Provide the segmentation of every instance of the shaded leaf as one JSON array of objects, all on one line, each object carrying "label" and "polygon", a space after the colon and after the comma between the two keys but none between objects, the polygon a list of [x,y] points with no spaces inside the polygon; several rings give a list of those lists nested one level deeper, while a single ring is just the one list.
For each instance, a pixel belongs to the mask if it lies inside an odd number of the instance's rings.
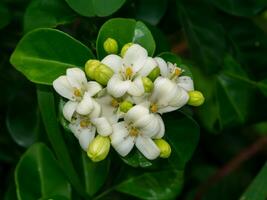
[{"label": "shaded leaf", "polygon": [[0,3],[0,29],[4,28],[7,24],[8,25],[11,19],[11,17],[8,9],[4,4]]}]

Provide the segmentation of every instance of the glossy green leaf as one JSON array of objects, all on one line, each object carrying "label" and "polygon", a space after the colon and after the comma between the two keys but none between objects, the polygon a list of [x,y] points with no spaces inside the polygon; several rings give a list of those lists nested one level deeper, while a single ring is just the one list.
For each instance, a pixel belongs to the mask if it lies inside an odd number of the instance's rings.
[{"label": "glossy green leaf", "polygon": [[59,125],[56,114],[55,107],[54,97],[53,93],[50,88],[47,87],[49,86],[39,86],[37,92],[38,102],[42,118],[45,128],[47,135],[49,139],[61,166],[69,180],[78,193],[82,195],[85,195],[81,182],[79,179],[78,175],[74,168],[72,161],[69,155],[68,149],[69,149],[66,145],[61,131]]},{"label": "glossy green leaf", "polygon": [[168,140],[168,141],[171,145],[172,151],[170,159],[171,163],[175,166],[176,169],[183,169],[188,161],[190,160],[193,154],[193,153],[197,146],[199,139],[199,127],[197,123],[191,118],[187,116],[181,114],[177,112],[167,115],[163,116],[166,131],[165,132],[165,136]]},{"label": "glossy green leaf", "polygon": [[267,192],[266,188],[267,182],[267,162],[262,168],[258,175],[256,177],[253,181],[249,186],[245,192],[244,192],[240,198],[240,200],[248,200],[252,199],[255,200],[266,200],[267,196]]},{"label": "glossy green leaf", "polygon": [[169,199],[167,200],[175,199],[180,192],[182,188],[183,182],[183,171],[169,170],[168,171],[150,172],[143,173],[142,175],[136,176],[131,177],[120,183],[115,189],[119,191],[141,199],[150,200],[158,200]]},{"label": "glossy green leaf", "polygon": [[226,48],[225,34],[222,26],[216,21],[216,17],[213,12],[204,2],[198,3],[193,3],[191,2],[185,3],[179,2],[182,0],[177,0],[177,5],[181,23],[183,27],[189,44],[190,50],[194,59],[201,68],[205,69],[206,72],[211,73],[217,72],[221,68],[223,64],[223,60]]},{"label": "glossy green leaf", "polygon": [[151,24],[154,25],[158,24],[166,11],[168,3],[168,0],[144,0],[146,1],[141,1],[137,2],[136,11],[136,18],[142,20]]},{"label": "glossy green leaf", "polygon": [[193,77],[188,64],[179,57],[176,55],[175,54],[166,52],[167,53],[163,53],[158,56],[164,59],[164,60],[172,63],[176,63],[177,65],[177,67],[179,67],[185,71],[182,74],[182,75],[189,76],[193,78]]},{"label": "glossy green leaf", "polygon": [[136,149],[133,150],[129,153],[131,154],[129,154],[125,157],[121,157],[122,160],[127,164],[133,167],[140,167],[144,168],[149,167],[153,165],[152,161],[151,161],[147,159]]},{"label": "glossy green leaf", "polygon": [[98,162],[96,163],[91,161],[86,154],[87,153],[82,152],[83,169],[85,182],[85,188],[87,193],[92,196],[93,195],[97,192],[98,192],[105,182],[107,178],[109,173],[110,161],[108,158],[100,162]]},{"label": "glossy green leaf", "polygon": [[4,4],[0,3],[0,29],[1,29],[7,25],[8,25],[8,24],[10,21],[11,17],[8,9]]},{"label": "glossy green leaf", "polygon": [[35,200],[41,198],[45,198],[52,195],[59,195],[63,196],[69,200],[71,196],[71,189],[70,185],[66,179],[64,174],[59,166],[52,153],[43,143],[37,143],[28,149],[19,162],[16,168],[15,177],[17,189],[17,195],[19,200]]},{"label": "glossy green leaf", "polygon": [[18,44],[10,59],[11,64],[19,71],[23,73],[29,80],[35,83],[46,84],[50,85],[52,82],[54,80],[61,75],[66,73],[66,69],[72,67],[79,67],[83,68],[87,60],[94,57],[91,51],[85,46],[78,41],[66,34],[58,30],[50,29],[42,28],[44,29],[37,29],[25,35]]},{"label": "glossy green leaf", "polygon": [[74,20],[75,16],[75,14],[69,7],[64,0],[34,0],[28,6],[24,16],[24,32],[27,32],[37,28],[41,28],[56,27],[56,26],[68,23]]},{"label": "glossy green leaf", "polygon": [[257,85],[261,91],[264,95],[265,96],[267,96],[267,79],[266,79],[264,80],[263,80],[257,83]]},{"label": "glossy green leaf", "polygon": [[267,6],[267,2],[264,0],[245,0],[247,1],[241,0],[215,0],[217,1],[211,0],[207,0],[211,3],[218,8],[230,14],[240,16],[251,16],[256,15],[262,11]]},{"label": "glossy green leaf", "polygon": [[27,147],[34,143],[37,139],[39,133],[40,123],[40,118],[39,111],[38,111],[36,99],[30,94],[26,92],[22,93],[24,94],[17,94],[12,100],[9,104],[8,109],[6,121],[7,127],[10,134],[14,141],[21,146],[26,147]]},{"label": "glossy green leaf", "polygon": [[110,15],[117,11],[125,2],[125,0],[109,0],[107,6],[107,2],[104,0],[66,0],[66,1],[71,8],[78,13],[83,16],[90,17],[95,16],[99,16],[101,17]]},{"label": "glossy green leaf", "polygon": [[156,47],[155,42],[151,33],[147,27],[142,22],[131,19],[116,18],[108,21],[102,26],[99,32],[97,40],[97,50],[98,58],[101,59],[107,55],[103,47],[103,44],[108,37],[115,39],[118,42],[119,50],[122,48],[124,44],[131,42],[139,44],[145,48],[147,49],[149,55],[152,56],[154,52]]}]

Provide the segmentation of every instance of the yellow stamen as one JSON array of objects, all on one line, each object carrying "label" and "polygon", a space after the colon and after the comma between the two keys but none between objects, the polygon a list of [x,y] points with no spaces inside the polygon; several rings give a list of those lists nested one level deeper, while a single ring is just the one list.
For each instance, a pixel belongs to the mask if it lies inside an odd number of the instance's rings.
[{"label": "yellow stamen", "polygon": [[77,97],[81,97],[82,95],[80,90],[76,88],[74,90],[74,95]]},{"label": "yellow stamen", "polygon": [[129,135],[134,137],[138,136],[139,132],[136,128],[131,128],[130,132],[129,130]]},{"label": "yellow stamen", "polygon": [[152,105],[151,103],[150,109],[152,113],[156,113],[158,111],[158,107],[154,102]]},{"label": "yellow stamen", "polygon": [[179,68],[175,68],[175,71],[174,72],[176,76],[179,76],[181,73],[183,71]]},{"label": "yellow stamen", "polygon": [[90,125],[90,121],[88,119],[84,119],[80,121],[80,126],[83,128],[85,128],[89,126]]},{"label": "yellow stamen", "polygon": [[119,102],[115,99],[112,99],[111,104],[114,108],[118,107],[119,106]]},{"label": "yellow stamen", "polygon": [[126,77],[131,77],[133,73],[133,71],[131,67],[127,67],[125,70],[125,73]]}]

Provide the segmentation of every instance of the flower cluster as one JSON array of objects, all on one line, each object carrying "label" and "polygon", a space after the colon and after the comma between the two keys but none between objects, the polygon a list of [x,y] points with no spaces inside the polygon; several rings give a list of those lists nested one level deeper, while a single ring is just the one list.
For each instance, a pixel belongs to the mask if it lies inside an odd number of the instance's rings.
[{"label": "flower cluster", "polygon": [[[148,56],[146,49],[139,45],[130,43],[125,45],[122,49],[120,55],[113,54],[118,51],[106,42],[104,44],[105,50],[110,53],[102,60],[89,60],[85,65],[85,72],[79,68],[71,68],[67,69],[66,74],[57,78],[52,84],[57,93],[68,100],[65,104],[62,111],[64,117],[69,123],[69,128],[79,141],[81,148],[86,151],[89,157],[94,161],[99,161],[105,159],[110,149],[110,145],[123,157],[130,153],[134,146],[148,159],[152,160],[158,157],[166,158],[170,156],[171,150],[170,145],[163,139],[165,132],[165,127],[161,115],[178,109],[187,104],[198,106],[202,104],[204,99],[200,92],[194,90],[193,80],[188,76],[183,76],[183,70],[172,63],[166,61],[159,57],[152,58]],[[115,48],[118,47],[115,40],[106,40],[115,43]]]}]

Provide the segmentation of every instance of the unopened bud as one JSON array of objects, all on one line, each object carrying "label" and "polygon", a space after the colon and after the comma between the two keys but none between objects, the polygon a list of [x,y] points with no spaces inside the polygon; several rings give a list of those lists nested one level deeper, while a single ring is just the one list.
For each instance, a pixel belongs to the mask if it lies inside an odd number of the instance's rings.
[{"label": "unopened bud", "polygon": [[148,77],[151,81],[155,82],[154,81],[160,74],[160,69],[161,68],[157,67],[155,68],[149,73]]},{"label": "unopened bud", "polygon": [[119,110],[125,113],[127,113],[129,109],[130,110],[133,106],[133,104],[129,101],[126,100],[122,102],[119,107],[121,109]]},{"label": "unopened bud", "polygon": [[91,80],[95,80],[95,76],[94,76],[96,68],[101,64],[99,60],[95,60],[91,59],[93,60],[88,60],[85,65],[85,70],[87,77],[91,79]]},{"label": "unopened bud", "polygon": [[87,153],[88,157],[94,162],[98,162],[104,160],[107,156],[109,152],[110,148],[110,141],[109,137],[105,137],[98,135],[97,137],[93,139],[93,140],[90,144],[88,148]]},{"label": "unopened bud", "polygon": [[121,50],[121,57],[125,57],[124,56],[126,52],[129,48],[129,47],[133,45],[133,43],[128,43],[124,45]]},{"label": "unopened bud", "polygon": [[114,74],[113,70],[104,64],[100,64],[95,70],[94,75],[95,80],[99,83],[105,86],[113,75]]},{"label": "unopened bud", "polygon": [[146,77],[142,77],[142,80],[145,92],[147,92],[147,93],[152,91],[154,86],[153,82],[148,78]]},{"label": "unopened bud", "polygon": [[103,45],[105,51],[109,54],[117,54],[118,52],[118,44],[116,40],[112,38],[108,38],[108,40],[107,38]]},{"label": "unopened bud", "polygon": [[194,90],[196,91],[191,91],[187,94],[189,94],[189,99],[187,104],[193,106],[199,106],[203,104],[205,100],[204,96],[203,95],[200,91],[198,91]]},{"label": "unopened bud", "polygon": [[160,157],[163,158],[168,158],[170,156],[171,152],[171,148],[169,144],[163,139],[157,139],[153,141],[156,143],[154,144],[156,144],[160,151]]}]

